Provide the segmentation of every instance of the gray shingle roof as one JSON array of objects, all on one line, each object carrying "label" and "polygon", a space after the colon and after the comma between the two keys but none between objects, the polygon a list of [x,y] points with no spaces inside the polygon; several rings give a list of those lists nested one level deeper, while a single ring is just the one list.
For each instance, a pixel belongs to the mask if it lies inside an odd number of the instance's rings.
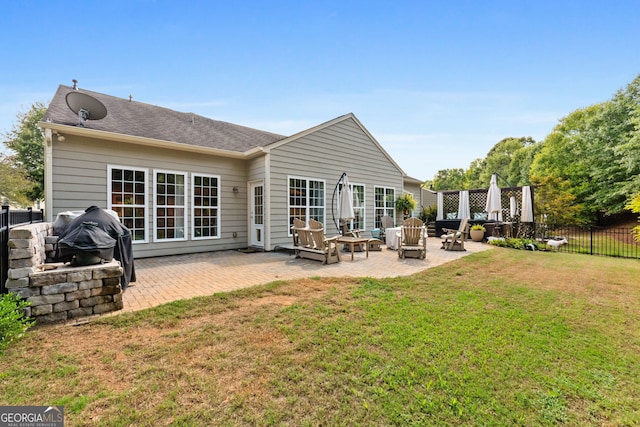
[{"label": "gray shingle roof", "polygon": [[[244,152],[257,147],[265,146],[285,138],[285,136],[211,119],[192,113],[184,113],[157,106],[81,89],[79,91],[95,98],[104,104],[108,112],[106,117],[100,120],[90,120],[85,123],[86,128],[115,133],[192,145],[239,152]],[[79,118],[67,107],[65,96],[74,89],[68,86],[60,85],[42,120],[59,124],[76,126]]]}]

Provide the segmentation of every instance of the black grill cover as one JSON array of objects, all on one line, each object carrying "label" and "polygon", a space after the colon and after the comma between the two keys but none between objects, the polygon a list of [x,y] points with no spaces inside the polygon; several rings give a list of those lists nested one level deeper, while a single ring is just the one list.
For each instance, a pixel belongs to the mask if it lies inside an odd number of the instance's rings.
[{"label": "black grill cover", "polygon": [[80,227],[85,222],[96,224],[96,226],[106,232],[115,242],[113,257],[120,262],[123,268],[123,275],[121,279],[122,288],[124,291],[129,282],[136,282],[132,244],[132,237],[130,231],[112,215],[97,206],[91,206],[85,210],[85,213],[72,220],[62,235],[60,235],[60,239],[64,239],[73,230]]},{"label": "black grill cover", "polygon": [[58,240],[58,251],[60,259],[67,259],[75,255],[85,253],[93,255],[107,261],[111,261],[114,257],[114,248],[116,245],[116,240],[94,222],[83,221],[80,225],[70,229],[62,238]]}]

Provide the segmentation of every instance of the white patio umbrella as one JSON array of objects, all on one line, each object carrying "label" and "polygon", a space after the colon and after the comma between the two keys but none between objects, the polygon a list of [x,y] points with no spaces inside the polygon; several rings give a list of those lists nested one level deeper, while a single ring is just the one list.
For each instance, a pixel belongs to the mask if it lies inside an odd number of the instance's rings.
[{"label": "white patio umbrella", "polygon": [[518,207],[517,200],[515,196],[511,196],[510,201],[510,216],[512,221],[516,216],[518,211]]},{"label": "white patio umbrella", "polygon": [[353,201],[353,196],[352,191],[350,187],[348,177],[345,172],[342,177],[342,188],[340,194],[339,204],[338,209],[338,215],[341,227],[343,230],[343,232],[346,231],[346,225],[349,221],[353,220],[355,216],[354,212]]},{"label": "white patio umbrella", "polygon": [[522,186],[522,205],[521,218],[521,222],[534,222],[532,199],[531,190],[530,186]]},{"label": "white patio umbrella", "polygon": [[493,174],[491,178],[490,186],[488,190],[487,197],[486,207],[485,209],[488,213],[488,217],[495,220],[502,221],[501,191],[497,184],[497,175]]},{"label": "white patio umbrella", "polygon": [[437,215],[436,220],[442,220],[444,219],[443,206],[443,193],[438,191],[437,196]]},{"label": "white patio umbrella", "polygon": [[457,218],[459,219],[470,218],[469,194],[468,190],[462,190],[459,194],[459,200],[458,213]]}]

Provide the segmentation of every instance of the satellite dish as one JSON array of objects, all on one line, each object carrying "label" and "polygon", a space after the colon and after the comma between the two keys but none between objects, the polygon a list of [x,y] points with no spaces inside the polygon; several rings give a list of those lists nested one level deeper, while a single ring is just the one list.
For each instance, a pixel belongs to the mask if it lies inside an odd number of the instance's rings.
[{"label": "satellite dish", "polygon": [[99,120],[103,118],[107,115],[107,109],[100,101],[91,96],[81,92],[69,92],[66,96],[66,103],[71,110],[78,115],[79,122],[77,126],[81,126],[84,127],[84,121],[89,120]]}]

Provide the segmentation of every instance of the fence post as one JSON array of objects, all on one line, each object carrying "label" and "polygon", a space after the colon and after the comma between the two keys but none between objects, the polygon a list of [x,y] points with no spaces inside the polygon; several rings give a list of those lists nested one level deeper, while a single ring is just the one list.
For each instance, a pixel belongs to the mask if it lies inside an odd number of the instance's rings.
[{"label": "fence post", "polygon": [[9,237],[9,211],[10,207],[7,205],[2,205],[0,213],[0,294],[5,294],[5,284],[8,277],[9,259],[8,239]]},{"label": "fence post", "polygon": [[32,224],[33,222],[33,209],[32,207],[28,207],[27,209],[28,213],[29,223]]},{"label": "fence post", "polygon": [[593,226],[590,226],[590,255],[593,255]]}]

